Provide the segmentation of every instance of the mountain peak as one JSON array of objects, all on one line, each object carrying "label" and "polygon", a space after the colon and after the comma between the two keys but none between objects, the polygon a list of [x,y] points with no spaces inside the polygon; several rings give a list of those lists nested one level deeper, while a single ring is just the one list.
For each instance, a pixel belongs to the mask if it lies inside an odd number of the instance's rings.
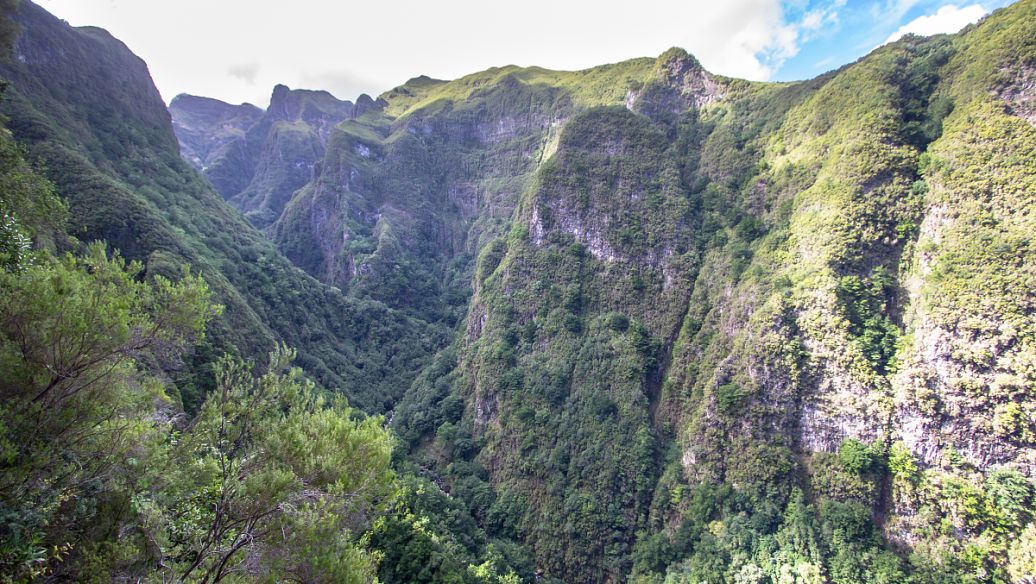
[{"label": "mountain peak", "polygon": [[682,76],[692,71],[696,73],[704,72],[704,69],[698,59],[683,49],[678,47],[672,47],[660,55],[656,60],[656,68],[660,71],[669,76]]},{"label": "mountain peak", "polygon": [[295,119],[317,115],[345,118],[351,115],[353,106],[352,102],[340,100],[326,90],[291,89],[284,84],[277,84],[273,90],[269,107],[267,111],[281,119]]},{"label": "mountain peak", "polygon": [[352,113],[352,117],[358,117],[369,111],[376,110],[383,110],[387,104],[385,100],[380,98],[376,100],[367,94],[362,94],[358,97]]},{"label": "mountain peak", "polygon": [[176,96],[170,101],[169,108],[173,109],[192,110],[196,111],[209,109],[214,110],[253,110],[257,112],[262,112],[262,109],[250,103],[245,102],[237,105],[231,104],[215,98],[194,95],[185,93],[181,93]]}]

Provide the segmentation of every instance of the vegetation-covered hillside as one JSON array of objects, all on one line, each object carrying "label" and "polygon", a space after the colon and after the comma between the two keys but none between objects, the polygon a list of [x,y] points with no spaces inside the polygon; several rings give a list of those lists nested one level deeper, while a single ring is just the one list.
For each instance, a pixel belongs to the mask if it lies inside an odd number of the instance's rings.
[{"label": "vegetation-covered hillside", "polygon": [[532,560],[517,543],[491,539],[428,479],[414,475],[408,462],[393,456],[397,442],[378,413],[391,406],[445,336],[441,327],[411,319],[377,302],[351,299],[309,277],[289,263],[180,159],[170,122],[142,63],[105,32],[69,27],[28,2],[2,4],[2,32],[5,122],[0,128],[0,582],[243,581],[367,582],[376,578],[380,558],[419,547],[402,543],[419,537],[456,581],[487,584],[532,579]]},{"label": "vegetation-covered hillside", "polygon": [[[70,28],[23,1],[20,38],[0,74],[11,83],[0,104],[11,132],[6,178],[26,193],[3,200],[4,366],[10,370],[2,428],[36,437],[21,448],[8,438],[2,476],[23,485],[2,500],[6,533],[23,538],[0,551],[0,563],[13,579],[99,577],[417,582],[862,583],[1029,582],[1036,575],[1036,192],[1036,0],[1021,0],[952,36],[904,37],[843,68],[801,83],[755,83],[712,75],[682,50],[576,72],[504,66],[447,82],[419,76],[375,99],[340,102],[329,94],[276,88],[267,112],[188,96],[171,103],[183,154],[216,189],[178,157],[170,122],[141,62],[102,30]],[[123,353],[92,399],[36,403],[49,363],[22,349],[26,322],[50,323],[67,279],[78,297],[103,284],[119,291],[115,331],[161,330],[161,341]],[[118,465],[26,416],[53,407],[77,423],[107,410],[131,425],[143,451],[118,450]],[[282,343],[295,348],[300,371],[285,373]],[[62,457],[85,461],[64,483]],[[169,295],[190,297],[168,319]],[[127,271],[113,251],[142,264]],[[18,502],[34,497],[42,515]]]},{"label": "vegetation-covered hillside", "polygon": [[16,18],[22,29],[11,58],[0,67],[0,74],[10,83],[0,107],[9,120],[7,125],[32,162],[39,165],[70,208],[68,231],[82,241],[102,240],[129,259],[144,262],[147,274],[176,275],[186,265],[205,277],[225,310],[209,327],[208,346],[196,354],[199,378],[188,402],[212,384],[212,373],[202,364],[225,350],[252,358],[263,357],[280,340],[300,350],[298,364],[328,387],[341,389],[358,405],[379,412],[403,391],[434,347],[441,343],[442,332],[374,302],[355,302],[311,279],[290,264],[180,158],[170,119],[142,61],[103,30],[71,28],[29,2],[22,3]]}]

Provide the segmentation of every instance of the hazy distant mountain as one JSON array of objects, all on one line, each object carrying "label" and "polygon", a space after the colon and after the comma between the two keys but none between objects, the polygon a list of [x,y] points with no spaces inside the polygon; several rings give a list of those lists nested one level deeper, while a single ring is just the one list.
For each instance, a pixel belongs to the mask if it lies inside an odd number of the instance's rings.
[{"label": "hazy distant mountain", "polygon": [[327,139],[333,127],[353,114],[354,107],[351,102],[338,100],[325,91],[292,90],[279,84],[274,90],[268,110],[264,112],[250,105],[232,106],[216,100],[186,95],[176,97],[169,107],[185,158],[205,174],[223,197],[241,210],[257,227],[265,227],[277,219],[294,192],[313,179],[314,166],[323,158]]},{"label": "hazy distant mountain", "polygon": [[181,155],[196,169],[203,172],[216,161],[223,157],[228,144],[245,136],[246,131],[262,117],[264,111],[250,104],[232,105],[213,99],[182,94],[175,97],[169,105],[169,110],[172,115],[174,131],[181,145]]}]

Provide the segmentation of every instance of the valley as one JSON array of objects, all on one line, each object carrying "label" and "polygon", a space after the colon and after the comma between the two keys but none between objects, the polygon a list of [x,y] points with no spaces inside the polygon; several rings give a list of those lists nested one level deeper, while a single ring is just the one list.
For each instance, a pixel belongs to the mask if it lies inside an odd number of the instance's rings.
[{"label": "valley", "polygon": [[[26,0],[7,12],[20,29],[0,70],[4,195],[0,348],[3,474],[0,568],[6,581],[203,581],[779,583],[1029,582],[1036,567],[1036,130],[1031,108],[1036,64],[1036,0],[1021,0],[952,35],[906,36],[832,72],[801,82],[753,82],[712,74],[683,49],[579,71],[506,66],[447,81],[417,76],[380,96],[344,101],[325,91],[274,87],[268,109],[183,94],[164,104],[143,61],[101,28],[74,28]],[[68,414],[41,416],[28,387],[74,387],[74,375],[53,375],[61,350],[76,345],[53,301],[28,310],[26,300],[89,290],[116,252],[138,269],[119,281],[110,330],[85,317],[80,329],[125,331],[126,343],[96,361],[111,364],[97,387],[46,406]],[[139,447],[106,458],[40,423],[76,425],[95,416],[91,427],[132,427]],[[17,447],[16,428],[41,441]],[[154,343],[130,342],[169,325]],[[262,497],[261,482],[285,486]],[[227,507],[241,519],[220,524]]]}]

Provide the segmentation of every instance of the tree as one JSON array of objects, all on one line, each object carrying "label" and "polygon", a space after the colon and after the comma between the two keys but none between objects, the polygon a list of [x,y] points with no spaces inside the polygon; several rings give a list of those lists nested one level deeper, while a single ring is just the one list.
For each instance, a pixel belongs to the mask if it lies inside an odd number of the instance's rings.
[{"label": "tree", "polygon": [[58,259],[44,253],[15,271],[0,269],[0,512],[0,539],[12,542],[0,550],[0,573],[29,573],[44,569],[51,550],[68,548],[76,536],[70,531],[91,512],[86,494],[119,479],[126,469],[126,461],[156,426],[147,422],[157,402],[167,401],[159,378],[154,374],[156,362],[172,363],[184,349],[200,337],[205,324],[218,310],[209,303],[210,293],[203,279],[186,273],[178,283],[163,278],[139,279],[141,266],[107,254],[102,244],[92,244],[82,258],[70,254]]},{"label": "tree", "polygon": [[1028,525],[1021,533],[1020,537],[1011,544],[1008,554],[1007,571],[1015,581],[1025,583],[1031,582],[1036,576],[1036,523]]},{"label": "tree", "polygon": [[272,353],[267,372],[257,377],[249,364],[228,356],[217,365],[217,387],[168,456],[167,464],[156,470],[153,492],[140,500],[142,526],[163,551],[156,565],[182,581],[217,582],[232,574],[260,575],[294,581],[364,582],[373,578],[373,560],[356,546],[352,534],[362,533],[393,482],[390,460],[393,440],[379,418],[360,418],[341,397],[325,397],[295,368],[287,369],[295,353],[283,347]]},{"label": "tree", "polygon": [[[21,150],[5,128],[0,127],[0,269],[12,271],[31,261],[32,247],[52,248],[55,241],[63,237],[63,229],[67,215],[67,208],[54,192],[53,186],[42,176],[36,173],[25,161]],[[4,22],[5,0],[0,0],[0,23]],[[3,26],[0,24],[0,53],[3,49]],[[5,87],[0,80],[0,97]]]},{"label": "tree", "polygon": [[854,474],[858,474],[869,469],[873,462],[873,458],[869,448],[860,441],[853,438],[844,439],[839,448],[839,458],[844,468],[849,472]]}]

